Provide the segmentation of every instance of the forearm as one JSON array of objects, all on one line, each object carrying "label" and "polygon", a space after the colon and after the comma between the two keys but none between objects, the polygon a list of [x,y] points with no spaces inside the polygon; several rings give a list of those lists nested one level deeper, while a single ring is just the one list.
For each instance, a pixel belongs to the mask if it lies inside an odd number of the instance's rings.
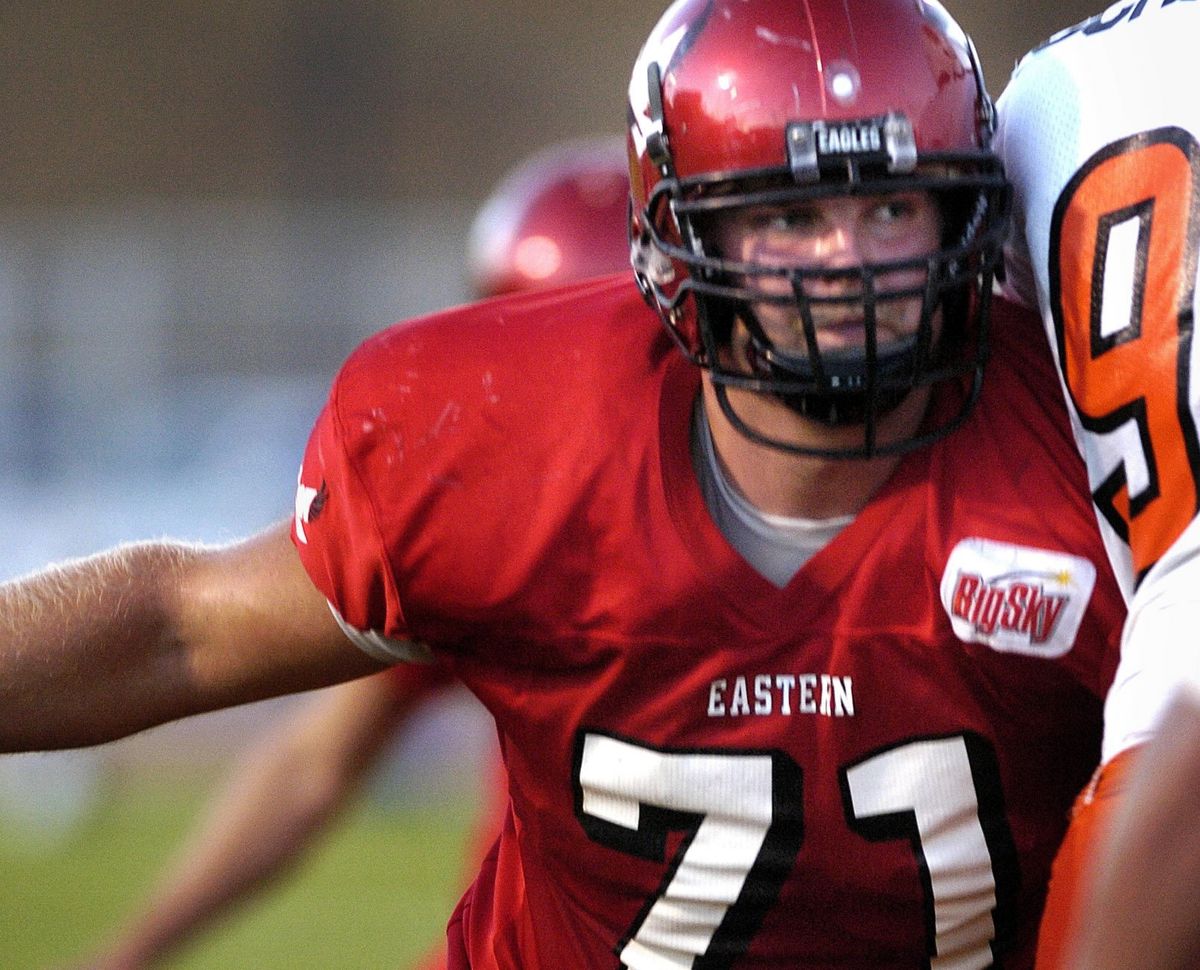
[{"label": "forearm", "polygon": [[175,718],[331,684],[379,670],[380,665],[349,644],[333,619],[322,597],[309,581],[289,540],[286,522],[248,540],[220,548],[161,543],[128,546],[0,586],[0,750],[29,750],[79,746],[107,741]]},{"label": "forearm", "polygon": [[295,718],[284,723],[244,759],[197,832],[161,880],[143,910],[132,917],[100,958],[85,965],[91,970],[149,970],[248,895],[282,874],[312,843],[343,808],[419,695],[404,692],[390,673],[360,679],[314,696]]},{"label": "forearm", "polygon": [[166,684],[182,682],[186,658],[180,655],[173,616],[179,581],[197,550],[183,545],[147,544],[126,546],[107,553],[53,567],[41,573],[0,586],[0,747],[4,750],[45,749],[99,743],[153,725],[161,703],[152,695]]},{"label": "forearm", "polygon": [[1067,964],[1074,970],[1103,970],[1136,966],[1148,970],[1186,970],[1200,965],[1200,812],[1196,796],[1200,785],[1200,692],[1192,687],[1177,696],[1161,722],[1159,735],[1142,749],[1105,843],[1098,852],[1093,885],[1081,915],[1074,959]]},{"label": "forearm", "polygon": [[146,970],[155,967],[212,924],[287,872],[337,813],[353,789],[352,780],[335,767],[307,757],[305,739],[284,731],[245,761],[177,857],[176,862],[149,895],[146,907],[128,922],[96,966],[97,970]]}]

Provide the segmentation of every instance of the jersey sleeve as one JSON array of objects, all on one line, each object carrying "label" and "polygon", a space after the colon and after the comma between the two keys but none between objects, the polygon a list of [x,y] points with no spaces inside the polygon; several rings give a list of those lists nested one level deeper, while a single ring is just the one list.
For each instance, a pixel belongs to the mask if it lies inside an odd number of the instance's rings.
[{"label": "jersey sleeve", "polygon": [[347,383],[355,381],[357,372],[353,357],[336,379],[327,402],[310,435],[298,477],[292,537],[307,573],[328,601],[347,634],[358,646],[380,659],[413,659],[399,646],[409,635],[391,572],[372,497],[362,473],[362,459],[369,446],[368,424],[343,416],[342,409]]},{"label": "jersey sleeve", "polygon": [[398,700],[414,705],[449,688],[460,683],[448,663],[444,659],[428,663],[399,664],[387,672],[393,690]]},{"label": "jersey sleeve", "polygon": [[1036,970],[1062,970],[1067,964],[1068,945],[1074,934],[1079,912],[1090,886],[1097,855],[1105,841],[1114,816],[1122,803],[1134,754],[1130,749],[1097,771],[1092,781],[1079,796],[1072,810],[1069,828],[1053,862],[1046,904],[1040,925],[1036,958]]},{"label": "jersey sleeve", "polygon": [[[1028,109],[1026,91],[1028,74],[1034,69],[1029,62],[1032,55],[1026,55],[1015,71],[1011,80],[997,102],[997,126],[993,142],[993,147],[1010,179],[1021,169],[1024,156],[1030,149],[1031,124],[1022,118],[1022,112]],[[1011,229],[1004,247],[1004,271],[1000,286],[1001,293],[1011,301],[1034,310],[1039,310],[1037,279],[1030,248],[1024,210],[1021,206],[1014,206]]]}]

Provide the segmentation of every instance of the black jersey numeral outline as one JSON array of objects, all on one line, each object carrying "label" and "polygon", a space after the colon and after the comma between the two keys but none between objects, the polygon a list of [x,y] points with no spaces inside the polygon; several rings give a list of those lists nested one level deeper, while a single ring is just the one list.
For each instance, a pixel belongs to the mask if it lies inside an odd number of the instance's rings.
[{"label": "black jersey numeral outline", "polygon": [[[787,754],[772,750],[659,748],[607,732],[582,730],[576,736],[574,774],[576,815],[589,838],[600,845],[666,865],[660,884],[614,948],[620,967],[637,970],[644,966],[714,970],[731,967],[747,949],[794,865],[803,841],[803,771]],[[907,841],[912,845],[926,903],[927,966],[992,967],[1012,938],[1019,881],[1015,848],[1004,810],[997,760],[989,742],[978,734],[966,733],[912,739],[874,752],[839,772],[847,826],[868,841]],[[715,871],[723,874],[711,899],[696,899],[696,889]],[[962,891],[965,874],[974,911],[964,922]],[[959,881],[952,894],[945,889],[950,878]],[[708,940],[702,952],[695,952],[697,940]]]},{"label": "black jersey numeral outline", "polygon": [[[1091,453],[1105,454],[1111,469],[1092,489],[1099,513],[1129,546],[1138,583],[1200,511],[1200,441],[1192,408],[1190,362],[1194,325],[1194,291],[1200,235],[1200,145],[1187,130],[1166,126],[1113,142],[1089,157],[1063,189],[1053,211],[1049,243],[1049,296],[1063,378]],[[1129,285],[1108,286],[1113,276],[1128,280]],[[1127,244],[1117,247],[1113,236],[1122,231]]]}]

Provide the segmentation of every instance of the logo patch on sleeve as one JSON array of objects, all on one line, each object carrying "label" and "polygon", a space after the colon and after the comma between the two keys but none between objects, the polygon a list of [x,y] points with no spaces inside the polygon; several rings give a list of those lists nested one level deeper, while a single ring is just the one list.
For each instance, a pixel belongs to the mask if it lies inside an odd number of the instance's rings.
[{"label": "logo patch on sleeve", "polygon": [[303,467],[297,478],[297,488],[295,498],[294,527],[297,538],[302,544],[307,544],[308,540],[305,529],[305,525],[315,522],[323,509],[328,498],[328,489],[324,481],[315,489],[305,485],[301,479],[303,472]]},{"label": "logo patch on sleeve", "polygon": [[941,599],[956,635],[964,641],[981,643],[996,650],[1047,658],[1061,657],[1072,648],[1096,581],[1096,568],[1089,560],[1072,555],[974,537],[961,540],[951,553],[940,586]]}]

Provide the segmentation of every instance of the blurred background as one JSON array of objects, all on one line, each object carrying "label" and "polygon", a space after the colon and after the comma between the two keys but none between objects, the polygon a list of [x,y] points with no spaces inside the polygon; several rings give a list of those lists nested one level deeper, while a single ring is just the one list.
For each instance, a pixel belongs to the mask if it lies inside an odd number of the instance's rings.
[{"label": "blurred background", "polygon": [[[532,150],[563,138],[622,131],[627,76],[638,47],[663,8],[646,0],[393,3],[184,0],[171,3],[8,2],[0,11],[0,453],[0,578],[125,540],[163,535],[214,542],[235,537],[289,514],[300,451],[335,367],[361,337],[397,319],[467,299],[462,255],[469,219],[499,177]],[[45,968],[85,947],[132,906],[230,759],[295,702],[286,700],[166,727],[95,751],[0,758],[0,967]],[[405,737],[338,843],[296,874],[268,911],[236,919],[176,965],[180,967],[297,966],[295,949],[272,964],[274,931],[299,948],[331,946],[304,966],[399,967],[438,935],[459,887],[455,863],[424,862],[394,836],[399,819],[424,842],[453,844],[470,815],[476,761],[490,731],[469,708],[451,704],[429,714],[434,728]],[[958,1],[950,9],[974,37],[995,96],[1021,53],[1050,33],[1101,9],[1078,0]],[[425,898],[425,910],[396,905],[415,885]],[[379,951],[361,950],[364,925]]]}]

